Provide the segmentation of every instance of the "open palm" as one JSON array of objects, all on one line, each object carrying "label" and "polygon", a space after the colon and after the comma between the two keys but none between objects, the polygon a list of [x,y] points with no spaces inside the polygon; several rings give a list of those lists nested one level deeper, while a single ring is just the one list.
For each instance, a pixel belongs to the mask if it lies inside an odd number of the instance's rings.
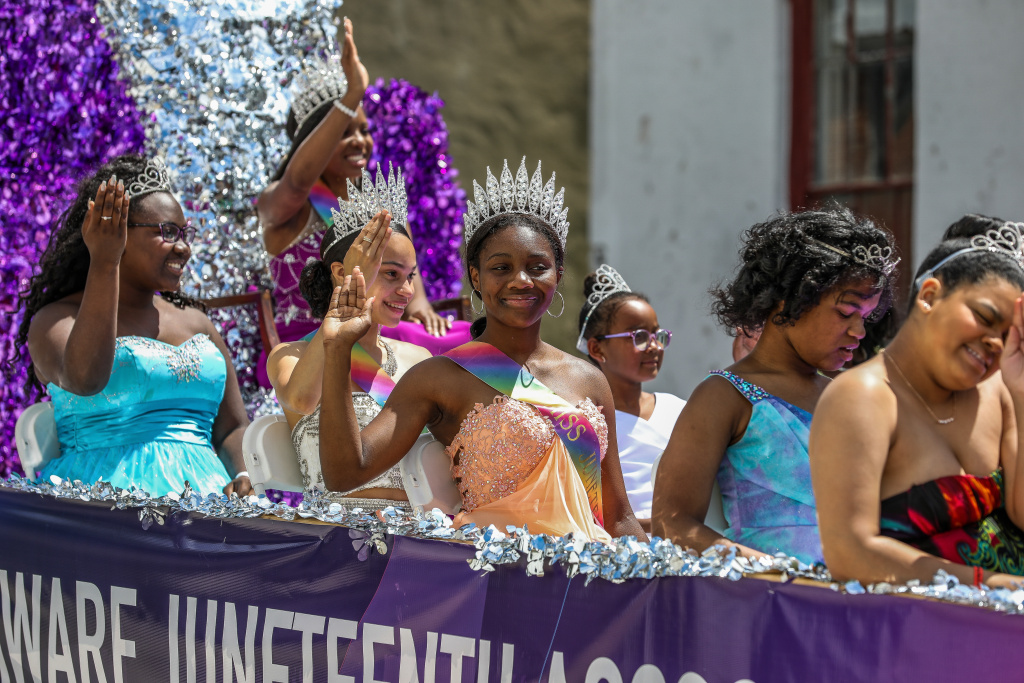
[{"label": "open palm", "polygon": [[1024,397],[1024,296],[1015,301],[1012,322],[1005,341],[1000,364],[1000,368],[1003,381],[1012,394],[1019,397]]},{"label": "open palm", "polygon": [[341,286],[335,287],[329,307],[321,327],[325,341],[341,341],[353,344],[369,330],[371,325],[371,306],[374,298],[365,298],[365,284],[361,270],[356,266],[352,275],[346,275]]}]

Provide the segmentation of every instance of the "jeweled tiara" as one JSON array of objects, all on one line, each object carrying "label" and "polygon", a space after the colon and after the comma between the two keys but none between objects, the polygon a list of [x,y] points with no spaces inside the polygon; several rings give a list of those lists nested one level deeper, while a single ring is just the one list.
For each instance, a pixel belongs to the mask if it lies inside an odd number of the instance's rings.
[{"label": "jeweled tiara", "polygon": [[162,158],[154,157],[147,160],[144,170],[126,185],[126,191],[132,199],[154,192],[162,191],[172,193],[170,177],[167,167]]},{"label": "jeweled tiara", "polygon": [[379,211],[386,210],[391,214],[393,223],[407,224],[407,195],[403,176],[400,169],[396,172],[389,162],[389,171],[386,181],[380,165],[377,170],[376,183],[372,182],[369,172],[364,168],[362,174],[361,191],[352,183],[351,179],[347,180],[348,201],[339,199],[339,209],[331,208],[332,222],[332,240],[321,252],[326,255],[333,246],[346,237],[361,230]]},{"label": "jeweled tiara", "polygon": [[340,54],[334,53],[325,58],[318,55],[314,55],[306,59],[299,74],[293,83],[294,100],[291,107],[296,119],[296,130],[301,129],[302,125],[314,111],[324,103],[341,100],[348,90],[347,78],[341,65]]},{"label": "jeweled tiara", "polygon": [[1013,259],[1017,266],[1024,270],[1024,223],[1014,222],[1007,222],[1000,227],[972,237],[971,246],[955,251],[944,258],[919,276],[914,282],[914,293],[918,290],[922,282],[935,274],[940,268],[953,259],[964,254],[980,251],[987,251],[1005,255]]},{"label": "jeweled tiara", "polygon": [[584,308],[589,308],[583,322],[576,346],[581,353],[588,354],[587,341],[584,337],[591,315],[602,302],[616,293],[632,291],[620,274],[614,268],[607,264],[601,264],[596,271],[596,281],[584,304]]},{"label": "jeweled tiara", "polygon": [[467,244],[481,223],[495,216],[510,213],[533,214],[547,222],[555,231],[564,251],[569,225],[567,220],[568,208],[563,208],[564,196],[564,187],[555,193],[555,173],[542,186],[541,165],[540,161],[532,178],[528,177],[524,156],[514,179],[505,159],[499,182],[487,166],[486,190],[473,180],[474,201],[467,202],[467,210],[464,216],[464,237]]},{"label": "jeweled tiara", "polygon": [[893,258],[893,251],[891,247],[882,247],[878,245],[871,245],[867,247],[860,245],[855,246],[851,252],[813,238],[809,238],[811,242],[817,245],[865,266],[879,271],[886,276],[890,276],[900,262],[900,258]]}]

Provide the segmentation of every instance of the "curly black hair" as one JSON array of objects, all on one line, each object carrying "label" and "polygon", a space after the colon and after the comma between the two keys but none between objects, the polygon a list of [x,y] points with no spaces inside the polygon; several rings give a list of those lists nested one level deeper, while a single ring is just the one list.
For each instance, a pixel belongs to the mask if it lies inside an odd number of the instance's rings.
[{"label": "curly black hair", "polygon": [[[536,215],[517,213],[503,213],[492,217],[480,224],[474,232],[465,247],[465,261],[468,277],[471,281],[470,268],[480,269],[480,253],[485,243],[495,235],[510,227],[525,227],[544,237],[550,243],[555,259],[556,267],[561,271],[564,265],[565,251],[556,233],[550,224]],[[472,323],[470,330],[472,338],[480,337],[486,327],[486,316],[482,316]]]},{"label": "curly black hair", "polygon": [[[586,303],[581,308],[578,321],[578,330],[584,339],[588,339],[608,333],[611,323],[619,309],[627,302],[633,300],[638,300],[650,304],[649,298],[644,294],[639,292],[627,292],[623,291],[614,293],[601,301],[592,309]],[[585,279],[583,288],[584,300],[589,297],[597,283],[598,277],[597,272],[591,272]],[[588,321],[586,315],[592,310]],[[594,362],[591,356],[590,361]]]},{"label": "curly black hair", "polygon": [[[300,293],[309,305],[313,316],[317,319],[323,319],[329,307],[334,287],[330,265],[336,262],[341,263],[350,248],[361,233],[355,231],[333,245],[329,244],[334,238],[332,230],[326,230],[321,242],[321,259],[309,261],[301,272],[299,282]],[[392,234],[402,235],[411,240],[411,237],[405,225],[395,222],[391,223]],[[324,246],[328,246],[327,254],[322,252]]]},{"label": "curly black hair", "polygon": [[986,233],[990,230],[1001,228],[1007,222],[1000,218],[979,214],[966,214],[950,225],[943,234],[942,241],[958,238],[969,238]]},{"label": "curly black hair", "polygon": [[769,321],[777,325],[792,325],[807,311],[817,306],[824,293],[842,284],[869,279],[882,295],[871,319],[879,319],[888,309],[894,297],[894,278],[849,257],[858,246],[895,249],[891,234],[876,226],[870,219],[856,216],[847,208],[833,204],[820,209],[779,214],[750,228],[744,235],[740,266],[734,278],[711,289],[713,315],[732,334],[738,328],[751,332],[762,328]]},{"label": "curly black hair", "polygon": [[[11,380],[17,368],[26,362],[28,332],[34,315],[44,307],[67,296],[84,290],[90,266],[90,256],[82,235],[82,227],[88,208],[88,202],[94,198],[101,183],[113,175],[126,181],[142,174],[148,159],[142,155],[127,154],[115,158],[100,167],[91,175],[79,181],[76,187],[76,196],[71,206],[60,215],[50,235],[47,246],[41,256],[39,272],[31,278],[27,289],[20,293],[19,302],[23,315],[14,344],[15,352],[4,365],[4,375]],[[162,297],[182,308],[191,305],[206,311],[201,303],[178,292],[161,292]],[[43,389],[34,374],[30,369],[27,386],[30,395]],[[129,207],[129,219],[133,211]]]}]

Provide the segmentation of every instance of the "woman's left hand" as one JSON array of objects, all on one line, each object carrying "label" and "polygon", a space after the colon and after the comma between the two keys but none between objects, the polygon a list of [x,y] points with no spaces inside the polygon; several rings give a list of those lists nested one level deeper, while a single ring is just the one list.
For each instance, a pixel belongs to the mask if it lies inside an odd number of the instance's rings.
[{"label": "woman's left hand", "polygon": [[1014,397],[1024,398],[1024,295],[1015,302],[1012,320],[1003,348],[1000,364],[1001,375],[1004,383]]},{"label": "woman's left hand", "polygon": [[229,495],[233,493],[237,494],[240,498],[254,493],[252,484],[247,474],[243,473],[238,475],[230,482],[223,489],[224,494]]},{"label": "woman's left hand", "polygon": [[334,289],[329,308],[324,318],[321,328],[324,344],[338,342],[353,345],[371,328],[371,308],[373,297],[365,298],[365,287],[361,270],[356,266],[352,275],[346,275],[342,285]]},{"label": "woman's left hand", "polygon": [[424,297],[423,302],[415,300],[411,301],[406,310],[405,315],[406,319],[423,325],[427,333],[436,337],[441,337],[445,336],[452,326],[452,321],[437,314],[437,313]]}]

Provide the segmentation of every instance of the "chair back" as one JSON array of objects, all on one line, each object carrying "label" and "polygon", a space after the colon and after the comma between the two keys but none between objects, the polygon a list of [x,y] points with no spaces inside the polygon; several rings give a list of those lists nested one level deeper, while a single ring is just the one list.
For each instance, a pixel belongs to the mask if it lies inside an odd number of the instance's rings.
[{"label": "chair back", "polygon": [[34,481],[37,477],[37,473],[48,461],[60,456],[60,448],[52,403],[40,402],[27,407],[18,418],[15,427],[15,439],[19,456],[26,478]]},{"label": "chair back", "polygon": [[[714,482],[707,512],[703,524],[722,535],[728,526],[724,516],[724,511],[722,503],[722,494],[716,477]],[[664,453],[660,453],[657,457],[652,467],[651,476],[652,488],[655,483],[657,469]]]},{"label": "chair back", "polygon": [[431,435],[426,434],[421,436],[399,464],[404,486],[411,506],[415,510],[431,510],[436,507],[446,514],[455,514],[460,510],[462,499],[457,486],[451,476],[451,462],[442,444],[434,439]]},{"label": "chair back", "polygon": [[264,493],[267,488],[285,491],[301,492],[304,488],[298,461],[291,438],[291,430],[284,415],[275,414],[258,417],[246,428],[243,437],[243,456],[250,480],[257,494]]}]

